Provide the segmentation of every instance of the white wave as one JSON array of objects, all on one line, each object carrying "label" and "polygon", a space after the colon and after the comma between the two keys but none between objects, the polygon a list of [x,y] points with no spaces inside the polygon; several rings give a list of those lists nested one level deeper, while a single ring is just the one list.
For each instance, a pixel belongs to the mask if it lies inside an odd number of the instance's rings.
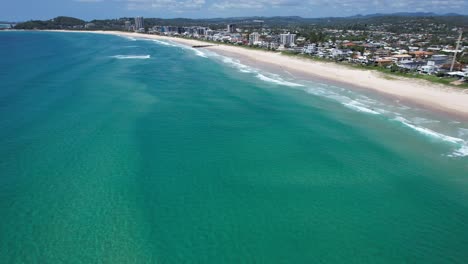
[{"label": "white wave", "polygon": [[187,45],[176,43],[178,44],[174,44],[170,43],[175,47],[179,47],[184,49],[193,51],[195,54],[196,55],[201,57],[208,58],[208,57],[205,53],[198,49]]},{"label": "white wave", "polygon": [[116,56],[111,56],[111,58],[122,59],[148,59],[152,56],[148,55],[114,55]]},{"label": "white wave", "polygon": [[427,136],[443,141],[453,144],[457,145],[458,148],[452,152],[449,156],[450,157],[461,157],[468,156],[468,142],[460,138],[458,138],[442,134],[426,128],[417,126],[413,124],[412,124],[407,120],[401,117],[398,117],[394,119],[394,120],[398,121],[405,125],[426,136]]},{"label": "white wave", "polygon": [[[359,96],[359,102],[363,102],[367,104],[375,105],[380,104],[379,102],[366,96]],[[348,90],[348,93],[352,93],[352,92]]]},{"label": "white wave", "polygon": [[361,112],[377,115],[381,114],[373,109],[368,108],[363,104],[359,102],[353,100],[353,101],[346,103],[344,103],[342,104],[348,107],[358,111]]},{"label": "white wave", "polygon": [[193,48],[189,48],[194,51],[196,55],[201,57],[208,58],[208,56],[204,53],[198,49]]},{"label": "white wave", "polygon": [[133,41],[137,41],[137,39],[129,36],[121,35],[117,35],[119,36],[127,39]]},{"label": "white wave", "polygon": [[[360,112],[366,113],[368,114],[379,115],[383,113],[387,113],[388,111],[378,108],[371,107],[364,103],[368,103],[373,105],[377,105],[379,103],[367,97],[361,97],[363,98],[353,100],[353,99],[349,97],[333,91],[330,86],[326,86],[323,88],[315,86],[313,88],[309,87],[306,92],[319,96],[334,100],[340,103],[346,107],[353,110]],[[343,89],[339,91],[344,91]]]},{"label": "white wave", "polygon": [[152,41],[159,44],[167,46],[176,47],[178,46],[171,43],[163,41],[153,39]]},{"label": "white wave", "polygon": [[208,57],[205,53],[198,49],[182,44],[169,42],[170,41],[164,41],[152,39],[151,41],[162,45],[174,47],[178,47],[184,49],[193,51],[195,54],[196,55],[201,57],[208,58]]},{"label": "white wave", "polygon": [[255,76],[258,78],[263,81],[274,83],[280,85],[295,87],[299,87],[304,86],[304,85],[291,82],[286,81],[281,79],[282,78],[276,78],[276,79],[268,77],[262,74],[259,73]]},{"label": "white wave", "polygon": [[429,119],[418,117],[413,117],[415,118],[411,118],[411,121],[416,124],[425,124],[436,123],[440,123],[440,121],[436,120]]},{"label": "white wave", "polygon": [[452,157],[464,157],[468,156],[468,145],[466,144],[463,145],[458,149],[454,151],[454,152],[447,156]]},{"label": "white wave", "polygon": [[178,46],[184,49],[193,51],[195,54],[197,56],[205,58],[208,58],[208,56],[200,50],[198,49],[183,45],[175,45]]},{"label": "white wave", "polygon": [[257,72],[258,71],[254,69],[241,63],[240,62],[240,61],[232,59],[232,58],[221,56],[223,62],[238,69],[238,70],[242,72],[247,73]]},{"label": "white wave", "polygon": [[398,121],[405,125],[406,126],[411,128],[427,136],[429,136],[437,139],[456,144],[460,144],[465,142],[463,139],[453,137],[442,134],[426,128],[417,126],[411,123],[407,120],[404,118],[400,117],[396,117],[394,120]]}]

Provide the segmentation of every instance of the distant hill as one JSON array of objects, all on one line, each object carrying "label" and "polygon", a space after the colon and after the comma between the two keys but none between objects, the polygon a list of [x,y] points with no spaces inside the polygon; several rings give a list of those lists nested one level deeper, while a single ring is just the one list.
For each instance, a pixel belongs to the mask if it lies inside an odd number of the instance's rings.
[{"label": "distant hill", "polygon": [[61,29],[72,28],[76,26],[84,26],[86,22],[80,19],[75,18],[71,17],[60,16],[53,19],[44,21],[38,20],[34,20],[21,23],[18,23],[15,27],[15,29]]},{"label": "distant hill", "polygon": [[374,17],[391,16],[412,17],[430,17],[439,16],[437,17],[444,16],[463,16],[463,15],[455,13],[437,14],[438,13],[428,12],[398,12],[394,13],[379,13],[363,15],[358,15],[347,17],[350,18],[365,18]]},{"label": "distant hill", "polygon": [[[247,28],[252,27],[256,27],[260,24],[273,28],[294,28],[321,27],[331,27],[347,29],[364,29],[369,25],[375,25],[390,24],[395,25],[395,29],[400,31],[405,29],[397,29],[398,25],[408,25],[408,23],[417,23],[421,25],[427,25],[433,23],[440,24],[444,24],[450,27],[465,27],[468,23],[468,16],[453,13],[445,14],[441,14],[421,12],[411,13],[404,12],[402,13],[358,15],[347,17],[304,18],[297,16],[283,16],[265,17],[261,16],[243,17],[215,18],[198,19],[182,18],[160,19],[162,18],[145,18],[145,26],[150,27],[157,25],[188,26],[209,26],[216,29],[232,23]],[[15,26],[16,29],[55,29],[82,28],[86,22],[80,19],[64,16],[44,21],[37,20],[20,23]],[[89,21],[94,24],[94,29],[110,30],[122,30],[125,22],[134,18],[126,18],[99,20],[95,20]]]}]

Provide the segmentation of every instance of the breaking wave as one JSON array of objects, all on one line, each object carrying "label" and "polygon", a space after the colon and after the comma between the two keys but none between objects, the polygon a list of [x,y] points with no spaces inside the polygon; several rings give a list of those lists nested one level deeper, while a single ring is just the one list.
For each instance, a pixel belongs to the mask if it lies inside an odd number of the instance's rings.
[{"label": "breaking wave", "polygon": [[304,85],[287,81],[284,80],[278,77],[272,78],[266,76],[262,74],[259,73],[255,76],[259,79],[266,82],[274,83],[279,85],[295,87],[300,87],[304,86]]},{"label": "breaking wave", "polygon": [[343,105],[348,106],[346,107],[351,108],[360,112],[368,113],[370,114],[379,115],[380,113],[371,108],[366,107],[365,105],[357,101],[354,100],[348,103],[343,103]]},{"label": "breaking wave", "polygon": [[426,128],[415,125],[411,123],[406,119],[402,117],[397,117],[392,120],[397,121],[410,128],[424,135],[435,139],[453,144],[459,147],[453,152],[447,156],[453,157],[457,157],[468,156],[468,142],[462,139],[442,134]]},{"label": "breaking wave", "polygon": [[[287,81],[276,75],[266,73],[260,73],[260,71],[252,67],[243,64],[238,60],[228,57],[219,55],[215,53],[210,53],[211,58],[212,57],[216,57],[220,58],[222,62],[238,70],[243,73],[254,73],[256,78],[257,78],[263,81],[279,85],[294,87],[302,87],[305,85],[288,81]],[[266,77],[266,74],[270,75]]]},{"label": "breaking wave", "polygon": [[184,49],[193,51],[195,54],[196,55],[200,57],[207,58],[209,57],[205,54],[205,53],[198,49],[183,45],[174,45],[180,47]]},{"label": "breaking wave", "polygon": [[454,157],[464,157],[468,156],[468,145],[466,144],[464,145],[463,145],[458,149],[454,151],[454,152],[447,156]]},{"label": "breaking wave", "polygon": [[195,55],[206,58],[208,58],[208,56],[204,53],[198,49],[193,48],[189,47],[191,48],[187,48],[195,52]]},{"label": "breaking wave", "polygon": [[163,41],[152,39],[153,42],[163,45],[167,46],[176,47],[178,46],[171,43]]},{"label": "breaking wave", "polygon": [[238,69],[240,72],[247,73],[257,72],[258,71],[248,66],[241,63],[240,62],[240,61],[232,59],[232,58],[221,56],[223,62],[232,66]]},{"label": "breaking wave", "polygon": [[123,35],[119,35],[119,36],[127,39],[131,41],[137,41],[137,39],[133,37]]}]

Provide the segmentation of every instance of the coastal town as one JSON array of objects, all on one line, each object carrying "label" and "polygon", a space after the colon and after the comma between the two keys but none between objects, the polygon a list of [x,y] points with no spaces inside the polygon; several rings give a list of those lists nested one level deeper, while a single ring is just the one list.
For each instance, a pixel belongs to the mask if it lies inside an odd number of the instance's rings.
[{"label": "coastal town", "polygon": [[[290,32],[285,29],[282,33],[275,33],[269,28],[264,26],[264,21],[260,20],[252,21],[258,24],[258,28],[252,30],[242,28],[235,24],[227,24],[225,28],[216,30],[201,26],[194,26],[186,27],[166,25],[158,25],[145,29],[143,17],[136,17],[133,24],[129,21],[125,22],[125,30],[143,33],[177,37],[190,38],[212,42],[236,45],[300,55],[309,56],[313,58],[360,65],[382,67],[398,73],[414,73],[444,77],[450,77],[456,79],[452,84],[462,84],[468,80],[468,46],[465,45],[468,41],[463,35],[463,28],[449,28],[450,34],[437,36],[455,44],[433,44],[438,41],[431,32],[413,33],[396,33],[385,31],[385,27],[371,27],[367,30],[349,30],[325,28],[319,33],[313,33],[307,36],[298,32]],[[434,29],[444,27],[444,25],[429,25]]]},{"label": "coastal town", "polygon": [[[468,39],[464,31],[466,27],[463,23],[453,24],[454,19],[442,19],[389,17],[367,19],[362,22],[362,18],[336,23],[328,23],[321,21],[311,24],[300,22],[292,25],[278,23],[274,20],[249,19],[239,20],[236,24],[229,21],[199,21],[204,25],[197,25],[195,21],[174,21],[170,24],[163,20],[147,19],[141,17],[123,18],[114,20],[85,22],[77,19],[64,22],[67,18],[57,18],[48,22],[49,24],[34,24],[48,28],[55,27],[77,30],[116,30],[199,40],[217,44],[232,45],[281,52],[287,55],[294,55],[322,61],[330,61],[402,75],[427,79],[432,81],[466,87],[468,78]],[[27,28],[27,21],[25,26],[18,25],[14,28]],[[459,17],[466,20],[465,16]]]}]

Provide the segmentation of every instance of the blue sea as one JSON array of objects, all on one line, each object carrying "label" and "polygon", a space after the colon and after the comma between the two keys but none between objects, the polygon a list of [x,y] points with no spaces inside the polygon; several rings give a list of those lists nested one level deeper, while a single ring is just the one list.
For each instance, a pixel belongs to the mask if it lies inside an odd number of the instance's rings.
[{"label": "blue sea", "polygon": [[302,80],[244,65],[237,60],[202,49],[195,49],[172,42],[83,33],[33,32],[0,32],[0,263],[466,263],[468,259],[468,121],[426,110],[363,90],[316,81]]}]

